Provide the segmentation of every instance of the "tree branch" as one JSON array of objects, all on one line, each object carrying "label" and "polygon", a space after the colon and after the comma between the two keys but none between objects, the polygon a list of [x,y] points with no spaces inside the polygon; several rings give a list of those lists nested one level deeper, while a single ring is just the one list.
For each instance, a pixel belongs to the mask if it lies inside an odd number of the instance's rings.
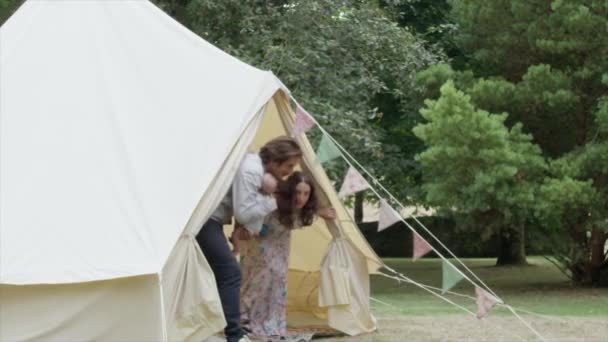
[{"label": "tree branch", "polygon": [[572,279],[572,275],[570,271],[566,268],[561,265],[558,261],[554,260],[553,259],[552,257],[544,255],[543,257],[550,262],[560,270],[564,275],[570,279]]}]

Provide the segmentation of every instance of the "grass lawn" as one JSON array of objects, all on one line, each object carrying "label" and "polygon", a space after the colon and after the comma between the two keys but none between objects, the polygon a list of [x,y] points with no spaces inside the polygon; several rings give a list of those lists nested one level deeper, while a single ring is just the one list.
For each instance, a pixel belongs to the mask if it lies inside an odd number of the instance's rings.
[{"label": "grass lawn", "polygon": [[[508,304],[518,309],[524,309],[538,314],[520,313],[521,318],[534,328],[546,341],[591,342],[608,342],[608,289],[574,288],[562,273],[542,257],[528,257],[529,266],[519,267],[494,267],[495,259],[464,259],[465,264]],[[543,341],[505,308],[495,307],[485,319],[479,320],[467,313],[413,285],[378,276],[372,276],[372,297],[391,304],[388,306],[372,301],[372,309],[378,320],[378,328],[375,332],[352,337],[343,336],[321,340],[325,342],[368,342],[435,341],[439,342],[454,341],[486,342],[493,341]],[[441,288],[441,259],[424,259],[414,262],[408,259],[385,259],[387,265],[419,283]],[[474,288],[469,282],[462,280],[452,291],[474,297]],[[448,298],[476,313],[476,306],[473,300],[447,294]]]},{"label": "grass lawn", "polygon": [[[502,299],[516,309],[522,309],[545,315],[558,316],[605,316],[608,320],[608,288],[577,288],[572,286],[567,277],[543,257],[528,257],[529,266],[517,267],[494,267],[495,259],[466,259],[462,261]],[[395,306],[389,307],[372,301],[374,312],[407,315],[429,315],[463,313],[465,312],[413,285],[378,276],[372,276],[372,297]],[[441,287],[441,259],[426,258],[413,262],[409,259],[384,259],[387,265],[415,281],[429,286]],[[467,280],[463,280],[450,291],[474,296],[474,288]],[[474,312],[476,307],[473,300],[446,294],[446,297]],[[490,314],[511,314],[506,308],[495,308]]]}]

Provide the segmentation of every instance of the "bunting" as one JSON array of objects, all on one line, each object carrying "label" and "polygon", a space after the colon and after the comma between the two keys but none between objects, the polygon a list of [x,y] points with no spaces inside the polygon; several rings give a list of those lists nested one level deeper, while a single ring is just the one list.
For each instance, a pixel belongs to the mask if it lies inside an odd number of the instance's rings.
[{"label": "bunting", "polygon": [[[346,174],[338,195],[340,199],[356,193],[371,188],[365,179],[354,167],[350,166]],[[475,285],[477,312],[476,318],[482,319],[490,312],[493,307],[502,302],[487,291]],[[402,216],[384,199],[380,199],[378,226],[378,232],[382,231],[402,220]],[[451,289],[466,276],[447,260],[442,258],[442,293],[444,294]],[[343,155],[340,150],[328,135],[324,133],[316,151],[317,159],[320,163],[325,163]],[[311,115],[298,104],[295,113],[296,114],[294,124],[292,130],[292,136],[296,137],[301,134],[305,133],[315,126],[315,122]],[[412,234],[413,242],[413,260],[415,261],[433,250],[433,247],[423,238],[413,230]],[[238,250],[238,245],[235,244],[235,249]]]},{"label": "bunting", "polygon": [[444,294],[457,284],[461,280],[463,279],[463,275],[450,263],[444,259],[442,261],[442,293]]},{"label": "bunting", "polygon": [[306,112],[302,107],[298,105],[296,109],[296,115],[294,125],[292,131],[292,136],[295,137],[310,130],[315,124],[309,113]]},{"label": "bunting", "polygon": [[379,232],[391,226],[397,222],[401,221],[401,215],[388,204],[383,198],[380,202],[380,207],[378,223],[378,232]]},{"label": "bunting", "polygon": [[415,261],[429,252],[433,250],[430,244],[416,233],[414,231],[413,234],[413,260]]},{"label": "bunting", "polygon": [[475,290],[476,295],[477,311],[477,318],[480,319],[486,316],[489,312],[498,302],[496,298],[485,290],[480,288],[481,287],[476,287]]},{"label": "bunting", "polygon": [[334,159],[342,155],[341,154],[340,151],[330,138],[324,133],[316,152],[317,156],[317,160],[321,163],[325,163],[326,162]]},{"label": "bunting", "polygon": [[358,171],[351,166],[348,170],[343,182],[340,190],[338,194],[339,198],[343,198],[345,197],[366,189],[370,187],[366,180],[362,177]]}]

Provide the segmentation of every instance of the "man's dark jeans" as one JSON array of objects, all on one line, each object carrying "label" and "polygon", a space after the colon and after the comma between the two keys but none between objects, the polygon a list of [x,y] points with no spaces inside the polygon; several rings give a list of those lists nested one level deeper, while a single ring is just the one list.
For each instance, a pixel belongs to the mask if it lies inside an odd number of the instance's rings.
[{"label": "man's dark jeans", "polygon": [[245,334],[240,324],[240,296],[241,274],[240,267],[235,257],[232,253],[225,237],[222,224],[210,219],[204,225],[196,237],[196,239],[201,249],[214,273],[227,325],[225,331],[227,342],[236,342]]}]

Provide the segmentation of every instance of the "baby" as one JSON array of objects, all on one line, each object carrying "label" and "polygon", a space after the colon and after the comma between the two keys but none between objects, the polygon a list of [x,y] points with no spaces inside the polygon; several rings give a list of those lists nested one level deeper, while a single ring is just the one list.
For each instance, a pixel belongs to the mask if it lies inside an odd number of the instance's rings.
[{"label": "baby", "polygon": [[[250,233],[239,223],[235,221],[234,229],[232,234],[229,240],[233,246],[232,252],[235,256],[239,254],[240,250],[240,240],[246,240],[250,238]],[[277,188],[277,181],[275,177],[269,173],[266,173],[263,175],[261,187],[259,191],[265,195],[272,196],[276,192]],[[266,225],[263,225],[259,235],[263,237],[267,234],[268,229]]]}]

